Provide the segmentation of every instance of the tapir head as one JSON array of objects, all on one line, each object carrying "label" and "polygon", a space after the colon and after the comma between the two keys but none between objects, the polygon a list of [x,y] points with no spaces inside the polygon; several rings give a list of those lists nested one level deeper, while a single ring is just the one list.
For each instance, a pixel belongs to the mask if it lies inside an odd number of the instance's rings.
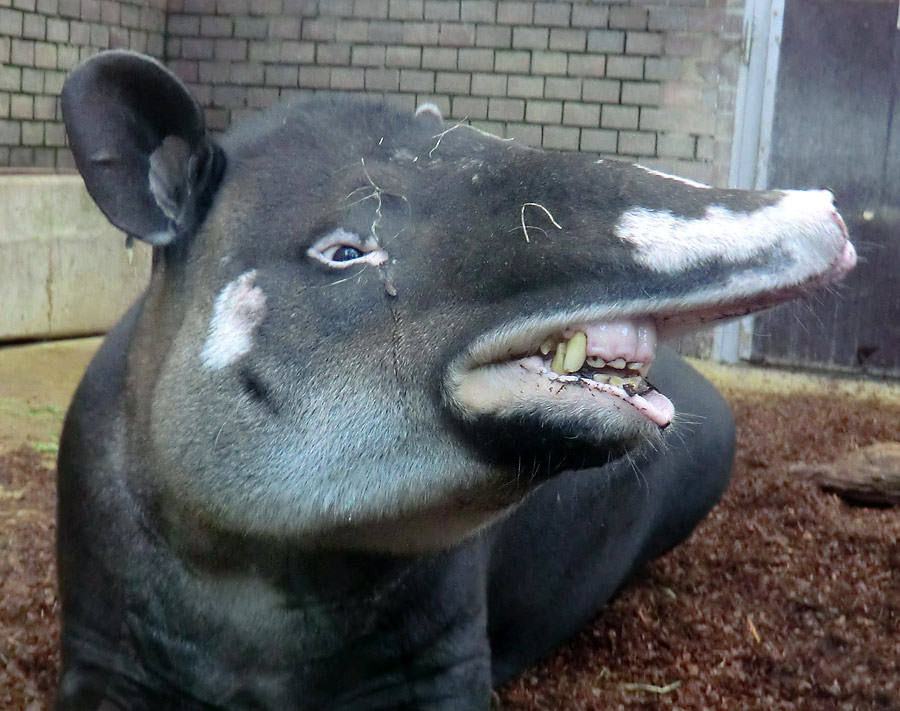
[{"label": "tapir head", "polygon": [[839,277],[856,261],[829,191],[753,192],[714,189],[632,165],[582,155],[542,152],[444,120],[427,105],[414,116],[377,104],[333,98],[275,107],[214,141],[204,130],[201,110],[176,78],[150,58],[110,51],[87,61],[72,74],[63,91],[63,110],[76,162],[98,207],[124,232],[155,245],[155,265],[128,361],[128,411],[139,458],[158,496],[223,529],[365,548],[410,549],[449,544],[506,510],[536,485],[564,468],[593,466],[654,436],[678,417],[671,402],[645,379],[658,339],[671,331],[757,310]]}]

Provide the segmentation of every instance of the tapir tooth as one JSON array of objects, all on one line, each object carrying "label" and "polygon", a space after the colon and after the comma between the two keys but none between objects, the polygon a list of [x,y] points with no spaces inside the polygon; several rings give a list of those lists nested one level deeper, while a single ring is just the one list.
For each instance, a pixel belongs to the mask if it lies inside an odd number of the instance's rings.
[{"label": "tapir tooth", "polygon": [[556,341],[552,338],[548,337],[540,346],[540,352],[543,356],[549,354],[556,344]]},{"label": "tapir tooth", "polygon": [[610,361],[607,365],[614,368],[619,369],[624,369],[626,366],[626,360],[623,358],[617,358],[617,359]]},{"label": "tapir tooth", "polygon": [[558,344],[556,353],[551,363],[550,370],[555,373],[560,374],[564,373],[564,364],[566,353],[567,345],[564,341]]},{"label": "tapir tooth", "polygon": [[566,372],[577,372],[584,364],[586,359],[587,337],[584,332],[576,332],[568,343],[563,366]]},{"label": "tapir tooth", "polygon": [[596,368],[601,368],[606,366],[606,361],[601,358],[595,357],[587,357],[586,361],[589,366]]}]

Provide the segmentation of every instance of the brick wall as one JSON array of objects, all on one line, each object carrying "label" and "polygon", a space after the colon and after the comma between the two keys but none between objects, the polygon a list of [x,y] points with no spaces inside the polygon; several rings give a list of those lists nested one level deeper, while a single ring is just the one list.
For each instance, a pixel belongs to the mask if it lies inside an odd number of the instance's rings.
[{"label": "brick wall", "polygon": [[330,89],[379,95],[411,110],[421,101],[434,101],[450,119],[468,120],[482,129],[548,148],[586,151],[634,160],[657,169],[724,186],[729,168],[743,0],[626,0],[618,2],[498,2],[487,0],[0,0],[0,166],[70,167],[56,98],[65,72],[86,55],[107,47],[129,47],[161,57],[186,81],[205,108],[210,126],[216,130],[279,99]]},{"label": "brick wall", "polygon": [[380,95],[411,110],[421,101],[434,101],[449,118],[469,121],[482,129],[548,148],[586,151],[634,160],[657,169],[716,184],[727,184],[733,125],[743,0],[635,0],[619,2],[498,2],[484,0],[168,0],[166,60],[202,100],[211,126],[221,130],[234,120],[284,98],[328,89]]},{"label": "brick wall", "polygon": [[58,97],[66,72],[89,55],[106,48],[130,48],[163,57],[166,0],[0,0],[0,167],[61,169],[73,166],[71,156],[65,145],[65,134],[60,115]]}]

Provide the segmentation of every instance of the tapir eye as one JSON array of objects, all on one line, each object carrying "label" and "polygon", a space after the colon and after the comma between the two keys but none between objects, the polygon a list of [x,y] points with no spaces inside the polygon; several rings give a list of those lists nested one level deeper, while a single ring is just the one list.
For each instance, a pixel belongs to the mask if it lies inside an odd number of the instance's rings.
[{"label": "tapir eye", "polygon": [[339,269],[354,266],[370,265],[375,266],[382,264],[387,258],[386,252],[378,245],[377,240],[370,236],[364,239],[357,234],[348,231],[342,228],[338,228],[318,239],[307,251],[307,255],[330,267]]},{"label": "tapir eye", "polygon": [[342,262],[353,260],[363,256],[365,254],[361,250],[353,246],[347,245],[339,245],[326,251],[325,256],[328,256],[328,251],[333,253],[330,255],[331,261]]}]

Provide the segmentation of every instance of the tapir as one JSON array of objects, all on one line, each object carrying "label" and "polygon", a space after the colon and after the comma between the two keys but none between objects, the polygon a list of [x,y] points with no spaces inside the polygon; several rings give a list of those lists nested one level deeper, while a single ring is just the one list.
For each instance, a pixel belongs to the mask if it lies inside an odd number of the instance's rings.
[{"label": "tapir", "polygon": [[216,137],[205,130],[202,109],[177,78],[153,58],[112,50],[87,60],[71,73],[62,92],[62,110],[76,164],[94,201],[115,227],[153,246],[153,270],[147,290],[105,340],[81,382],[67,416],[59,454],[58,563],[62,624],[58,711],[487,710],[495,686],[511,678],[583,627],[642,564],[681,542],[719,499],[729,480],[735,440],[729,408],[711,385],[660,340],[680,331],[767,307],[836,280],[855,264],[854,250],[828,190],[748,192],[710,187],[626,163],[584,154],[541,151],[444,118],[429,104],[414,112],[344,96],[323,96],[271,108]]}]

